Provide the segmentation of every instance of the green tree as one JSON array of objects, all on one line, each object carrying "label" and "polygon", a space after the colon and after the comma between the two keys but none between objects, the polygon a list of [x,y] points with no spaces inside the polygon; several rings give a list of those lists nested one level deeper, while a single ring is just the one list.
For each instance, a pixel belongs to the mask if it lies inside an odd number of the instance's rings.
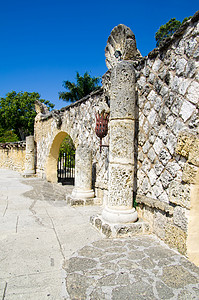
[{"label": "green tree", "polygon": [[191,18],[192,17],[186,17],[182,22],[182,23],[174,18],[170,19],[165,25],[160,26],[159,30],[156,32],[155,36],[156,42],[156,46],[158,47],[162,41],[166,38],[171,36],[182,24]]},{"label": "green tree", "polygon": [[86,72],[82,77],[77,71],[76,74],[76,79],[77,83],[75,83],[68,81],[64,81],[63,83],[63,87],[70,91],[66,92],[59,92],[59,99],[61,99],[65,101],[75,102],[75,101],[79,100],[87,95],[91,92],[99,88],[100,86],[97,84],[100,82],[100,78],[98,77],[92,77]]},{"label": "green tree", "polygon": [[69,135],[67,135],[65,139],[63,141],[60,147],[59,153],[61,154],[65,153],[69,153],[74,154],[75,152],[75,147],[73,141]]},{"label": "green tree", "polygon": [[15,142],[19,140],[18,136],[12,131],[14,130],[4,130],[0,125],[0,143],[13,142]]},{"label": "green tree", "polygon": [[50,102],[43,99],[40,99],[40,95],[37,93],[21,92],[17,93],[13,91],[8,93],[5,98],[0,98],[0,124],[3,130],[6,131],[12,130],[14,134],[16,134],[20,140],[24,140],[26,136],[33,134],[34,130],[34,120],[36,115],[35,106],[35,100],[38,100],[46,105],[50,109],[54,107],[54,104],[50,103]]}]

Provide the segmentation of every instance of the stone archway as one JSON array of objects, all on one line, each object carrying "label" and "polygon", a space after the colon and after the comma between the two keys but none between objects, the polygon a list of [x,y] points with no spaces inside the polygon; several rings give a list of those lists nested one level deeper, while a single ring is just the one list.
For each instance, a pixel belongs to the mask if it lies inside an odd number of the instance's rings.
[{"label": "stone archway", "polygon": [[68,134],[66,132],[62,131],[55,136],[55,137],[50,148],[49,154],[47,159],[46,174],[46,179],[49,181],[54,183],[57,182],[57,161],[59,156],[59,152],[60,146],[61,144]]}]

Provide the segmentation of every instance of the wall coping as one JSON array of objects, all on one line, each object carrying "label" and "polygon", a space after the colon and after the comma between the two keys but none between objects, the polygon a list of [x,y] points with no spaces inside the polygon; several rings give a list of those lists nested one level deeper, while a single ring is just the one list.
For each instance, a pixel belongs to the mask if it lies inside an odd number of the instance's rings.
[{"label": "wall coping", "polygon": [[159,47],[158,47],[154,49],[148,54],[148,58],[153,58],[157,57],[159,53],[164,52],[162,51],[167,50],[168,47],[180,37],[181,37],[186,29],[192,24],[198,21],[199,19],[199,11],[197,11],[192,17],[192,18],[188,20],[179,27],[174,33],[171,37],[168,37],[161,42],[160,43]]},{"label": "wall coping", "polygon": [[98,95],[102,95],[103,93],[103,89],[101,86],[100,88],[92,92],[86,96],[79,100],[75,102],[70,104],[70,105],[64,107],[59,110],[53,110],[50,112],[46,114],[42,114],[41,117],[41,121],[44,121],[49,119],[56,115],[61,115],[66,111],[70,110],[71,108],[76,107],[80,105],[90,99],[90,97]]},{"label": "wall coping", "polygon": [[26,147],[26,141],[20,141],[18,142],[12,142],[0,143],[0,149],[6,149],[8,150],[13,148],[14,149],[25,149]]}]

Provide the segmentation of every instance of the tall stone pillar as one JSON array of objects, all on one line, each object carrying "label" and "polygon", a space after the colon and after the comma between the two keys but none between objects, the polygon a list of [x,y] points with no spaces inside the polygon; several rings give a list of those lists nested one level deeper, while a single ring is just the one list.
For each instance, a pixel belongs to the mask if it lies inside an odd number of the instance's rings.
[{"label": "tall stone pillar", "polygon": [[109,145],[109,173],[108,196],[108,202],[102,213],[102,219],[109,223],[124,223],[135,222],[137,219],[137,213],[133,207],[133,194],[134,172],[134,142],[135,120],[135,104],[136,100],[135,91],[135,72],[132,64],[126,61],[120,61],[111,71],[110,107],[110,111],[109,134],[110,138]]},{"label": "tall stone pillar", "polygon": [[34,174],[35,174],[35,151],[34,140],[34,136],[27,136],[26,139],[26,148],[25,165],[25,170],[23,175],[26,176],[30,176]]},{"label": "tall stone pillar", "polygon": [[94,196],[94,192],[92,189],[92,159],[91,150],[86,146],[81,144],[77,147],[76,151],[75,162],[75,187],[72,192],[72,198],[77,199],[84,199],[82,200],[93,198]]}]

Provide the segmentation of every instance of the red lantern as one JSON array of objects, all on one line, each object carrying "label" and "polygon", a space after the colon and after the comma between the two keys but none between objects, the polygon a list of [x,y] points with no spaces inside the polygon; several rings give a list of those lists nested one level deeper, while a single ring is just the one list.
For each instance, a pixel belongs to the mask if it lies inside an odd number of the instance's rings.
[{"label": "red lantern", "polygon": [[102,138],[103,138],[107,135],[108,131],[108,125],[109,117],[108,113],[104,113],[104,111],[100,114],[99,113],[95,114],[96,118],[96,125],[95,130],[96,134],[100,139],[100,154],[101,152],[101,147],[108,147],[108,145],[102,145]]}]

